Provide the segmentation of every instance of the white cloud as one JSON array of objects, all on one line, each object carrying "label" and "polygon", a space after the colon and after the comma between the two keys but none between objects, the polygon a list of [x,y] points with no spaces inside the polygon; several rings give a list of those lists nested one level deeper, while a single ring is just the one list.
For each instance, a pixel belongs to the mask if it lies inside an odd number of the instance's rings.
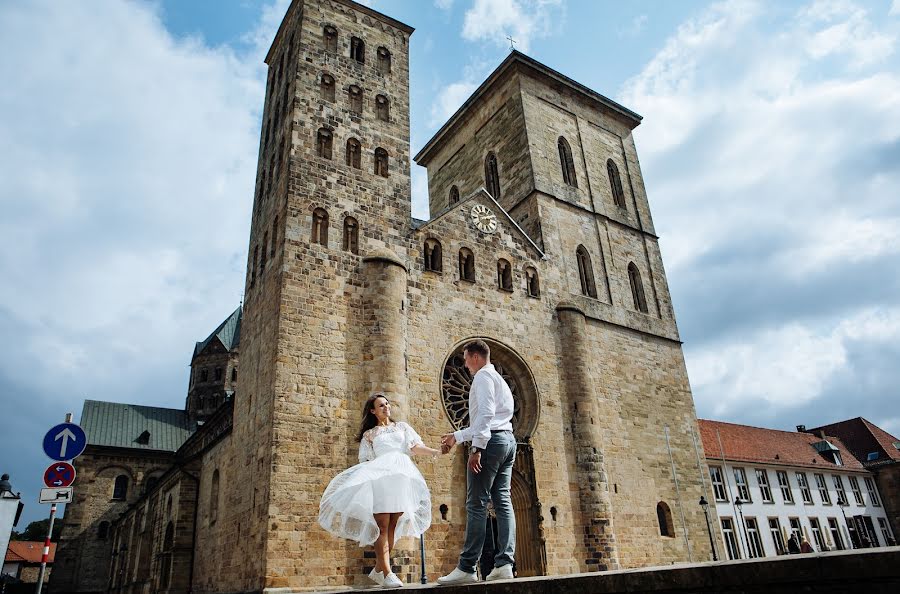
[{"label": "white cloud", "polygon": [[454,0],[434,0],[434,5],[439,9],[444,11],[448,11],[453,7]]},{"label": "white cloud", "polygon": [[547,37],[560,30],[564,19],[565,7],[562,0],[474,0],[473,5],[464,15],[463,38],[470,41],[487,41],[502,47],[509,46],[508,35],[516,41],[515,48],[527,53],[532,40]]},{"label": "white cloud", "polygon": [[429,124],[433,129],[444,124],[449,118],[465,101],[472,93],[477,88],[478,84],[467,80],[463,80],[449,84],[440,90],[437,95],[431,109],[431,116]]},{"label": "white cloud", "polygon": [[893,0],[892,4],[889,11],[889,15],[896,16],[900,15],[900,0]]}]

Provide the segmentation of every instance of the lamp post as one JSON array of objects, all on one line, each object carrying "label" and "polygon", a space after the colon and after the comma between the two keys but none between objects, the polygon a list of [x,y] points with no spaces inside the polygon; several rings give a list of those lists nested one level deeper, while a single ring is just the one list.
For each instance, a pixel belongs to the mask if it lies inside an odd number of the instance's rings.
[{"label": "lamp post", "polygon": [[709,504],[705,498],[702,494],[699,503],[705,515],[706,523],[713,557],[713,561],[718,561],[716,548],[712,533],[711,528],[708,510]]},{"label": "lamp post", "polygon": [[743,515],[742,510],[742,506],[745,502],[739,497],[737,497],[734,503],[738,510],[741,524],[742,528],[741,533],[743,535],[744,545],[747,552],[747,557],[750,558],[751,554],[749,543],[749,537],[746,531],[746,526]]}]

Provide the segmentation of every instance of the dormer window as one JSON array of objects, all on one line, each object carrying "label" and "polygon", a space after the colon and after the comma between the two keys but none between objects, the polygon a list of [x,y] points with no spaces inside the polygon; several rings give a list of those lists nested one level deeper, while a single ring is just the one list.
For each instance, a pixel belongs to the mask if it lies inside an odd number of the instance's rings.
[{"label": "dormer window", "polygon": [[149,444],[150,438],[150,433],[148,430],[144,430],[136,439],[136,443],[140,444],[145,445]]}]

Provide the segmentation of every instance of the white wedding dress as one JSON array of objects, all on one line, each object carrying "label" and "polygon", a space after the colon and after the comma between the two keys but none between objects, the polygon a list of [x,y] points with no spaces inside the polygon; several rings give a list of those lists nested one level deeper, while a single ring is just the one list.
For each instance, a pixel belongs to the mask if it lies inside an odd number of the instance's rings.
[{"label": "white wedding dress", "polygon": [[410,536],[418,537],[427,530],[431,522],[431,505],[430,494],[424,479],[410,457],[410,448],[422,443],[420,436],[405,422],[396,422],[391,425],[374,427],[365,433],[360,443],[359,458],[360,463],[340,473],[330,482],[321,499],[319,511],[319,524],[333,535],[356,541],[362,546],[372,545],[381,533],[372,514],[402,512],[395,529],[395,539]]}]

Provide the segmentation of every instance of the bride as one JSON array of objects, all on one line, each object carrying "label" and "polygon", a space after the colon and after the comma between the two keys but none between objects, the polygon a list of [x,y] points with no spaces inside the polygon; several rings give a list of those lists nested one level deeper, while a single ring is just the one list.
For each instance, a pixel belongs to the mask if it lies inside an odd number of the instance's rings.
[{"label": "bride", "polygon": [[357,438],[360,442],[358,464],[338,474],[327,487],[320,503],[319,524],[333,535],[356,541],[362,546],[374,544],[376,563],[369,577],[382,587],[398,587],[404,585],[390,569],[390,555],[395,539],[410,536],[419,537],[431,524],[431,506],[430,495],[424,479],[411,459],[411,455],[429,454],[435,456],[442,452],[424,445],[421,438],[407,423],[391,421],[391,404],[383,394],[377,393],[369,397],[364,406],[361,427]]}]

